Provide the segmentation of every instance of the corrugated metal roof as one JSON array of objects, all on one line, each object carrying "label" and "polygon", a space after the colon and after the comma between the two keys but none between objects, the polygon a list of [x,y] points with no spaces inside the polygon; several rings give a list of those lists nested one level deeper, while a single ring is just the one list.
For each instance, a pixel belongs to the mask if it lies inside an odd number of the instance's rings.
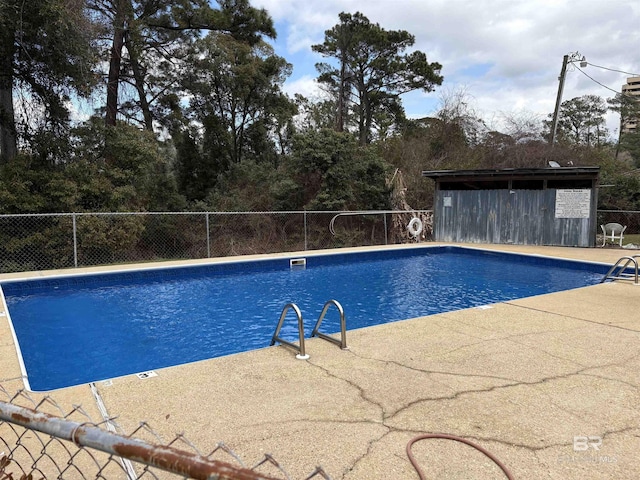
[{"label": "corrugated metal roof", "polygon": [[459,180],[464,178],[472,180],[479,180],[498,177],[505,178],[539,178],[537,179],[562,177],[573,178],[598,178],[600,167],[591,167],[527,168],[491,169],[465,170],[445,170],[423,171],[422,176],[436,180],[449,178]]}]

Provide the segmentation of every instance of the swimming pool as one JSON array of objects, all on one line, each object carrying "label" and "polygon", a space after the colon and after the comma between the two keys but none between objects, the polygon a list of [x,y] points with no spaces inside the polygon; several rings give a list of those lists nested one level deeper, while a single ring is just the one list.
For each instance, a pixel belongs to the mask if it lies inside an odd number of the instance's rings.
[{"label": "swimming pool", "polygon": [[[175,268],[153,268],[134,271],[5,282],[1,284],[27,377],[27,387],[38,392],[226,355],[268,346],[282,309],[287,303],[295,302],[303,312],[307,337],[325,302],[330,299],[337,299],[344,307],[348,329],[352,329],[596,284],[607,270],[605,265],[453,247],[419,247],[354,253],[306,254],[306,269],[291,268],[289,257],[230,262]],[[297,326],[291,313],[281,332],[282,337],[297,341]],[[322,326],[324,332],[338,332],[338,312],[330,310]]]}]

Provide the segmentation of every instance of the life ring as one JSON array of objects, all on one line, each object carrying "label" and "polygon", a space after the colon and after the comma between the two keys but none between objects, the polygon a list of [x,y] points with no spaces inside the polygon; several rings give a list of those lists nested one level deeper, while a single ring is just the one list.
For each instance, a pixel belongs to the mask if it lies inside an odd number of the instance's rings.
[{"label": "life ring", "polygon": [[410,234],[414,237],[416,237],[422,232],[423,228],[423,224],[421,220],[417,217],[413,217],[407,226],[407,229]]}]

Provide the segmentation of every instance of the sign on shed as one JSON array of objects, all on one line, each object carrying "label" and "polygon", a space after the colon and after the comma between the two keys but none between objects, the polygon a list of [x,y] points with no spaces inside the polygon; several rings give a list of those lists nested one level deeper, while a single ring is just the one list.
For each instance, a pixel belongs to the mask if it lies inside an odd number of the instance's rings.
[{"label": "sign on shed", "polygon": [[556,189],[555,218],[590,218],[591,200],[591,189]]}]

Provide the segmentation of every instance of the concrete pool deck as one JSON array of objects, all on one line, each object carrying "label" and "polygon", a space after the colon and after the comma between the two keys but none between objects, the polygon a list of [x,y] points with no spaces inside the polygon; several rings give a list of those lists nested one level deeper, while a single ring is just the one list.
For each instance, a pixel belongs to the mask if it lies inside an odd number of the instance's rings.
[{"label": "concrete pool deck", "polygon": [[[280,346],[155,371],[157,376],[141,379],[133,375],[95,383],[108,411],[128,434],[144,420],[167,442],[180,433],[205,452],[222,441],[251,466],[271,452],[293,479],[306,478],[318,464],[334,479],[417,479],[404,448],[413,437],[428,433],[443,433],[462,437],[483,446],[507,466],[515,479],[640,479],[640,287],[627,282],[615,282],[567,291],[349,331],[346,351],[318,338],[307,339],[308,360],[296,360],[293,350]],[[490,460],[464,444],[442,440],[422,440],[412,450],[428,479],[505,478]],[[621,249],[468,245],[472,247],[610,263],[631,252]],[[0,383],[8,392],[22,387],[21,373],[6,320],[0,317]],[[81,404],[95,418],[100,418],[88,385],[56,390],[49,394],[61,405]]]}]

